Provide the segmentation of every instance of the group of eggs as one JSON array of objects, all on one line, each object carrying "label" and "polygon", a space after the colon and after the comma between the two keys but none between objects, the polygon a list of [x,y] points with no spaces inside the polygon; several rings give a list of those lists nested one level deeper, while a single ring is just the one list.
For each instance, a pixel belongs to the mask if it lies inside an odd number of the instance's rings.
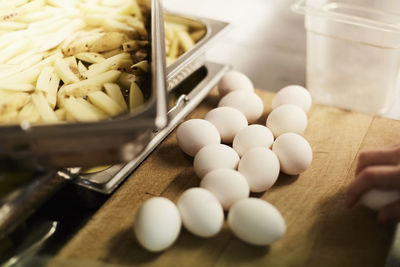
[{"label": "group of eggs", "polygon": [[195,174],[201,179],[200,187],[191,188],[183,192],[176,205],[167,198],[155,197],[146,200],[135,215],[134,229],[137,240],[147,250],[155,252],[164,250],[173,244],[178,236],[182,225],[193,234],[205,238],[215,236],[222,228],[224,220],[224,210],[228,212],[227,219],[228,226],[239,239],[254,245],[267,245],[281,238],[286,230],[286,224],[281,214],[273,205],[261,199],[249,196],[251,192],[264,192],[273,186],[281,172],[291,175],[297,175],[306,170],[312,162],[312,150],[306,139],[302,136],[307,126],[307,113],[311,106],[311,96],[305,88],[295,85],[284,87],[273,97],[272,109],[267,118],[265,125],[255,124],[261,117],[264,111],[263,101],[254,91],[254,87],[250,79],[242,73],[232,70],[223,76],[218,85],[218,91],[221,98],[217,107],[209,111],[203,119],[191,119],[181,123],[176,132],[177,143],[184,153],[194,158],[193,162]]}]

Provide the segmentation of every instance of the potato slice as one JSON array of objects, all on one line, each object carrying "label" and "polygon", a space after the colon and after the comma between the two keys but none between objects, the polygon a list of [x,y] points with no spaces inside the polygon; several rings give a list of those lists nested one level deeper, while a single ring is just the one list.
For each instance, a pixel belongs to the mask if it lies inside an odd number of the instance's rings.
[{"label": "potato slice", "polygon": [[47,93],[48,92],[50,80],[52,75],[54,71],[54,68],[50,66],[43,68],[36,82],[36,89],[45,93]]},{"label": "potato slice", "polygon": [[129,95],[129,107],[131,112],[135,110],[144,104],[144,97],[142,92],[138,85],[134,82],[132,82],[131,85]]},{"label": "potato slice", "polygon": [[87,79],[71,84],[65,86],[65,94],[68,95],[72,95],[77,91],[87,90],[85,88],[89,89],[94,86],[100,86],[104,84],[105,83],[112,83],[116,81],[119,78],[121,71],[111,70],[106,72],[105,72]]},{"label": "potato slice", "polygon": [[96,76],[109,70],[110,70],[113,64],[117,64],[120,61],[131,58],[129,57],[131,56],[127,53],[123,53],[111,57],[99,63],[93,64],[89,66],[89,70],[83,74],[84,77],[89,78]]},{"label": "potato slice", "polygon": [[90,63],[99,63],[105,60],[106,58],[100,54],[99,53],[87,52],[82,52],[77,54],[76,53],[75,57],[85,62]]},{"label": "potato slice", "polygon": [[78,66],[78,70],[81,76],[83,77],[83,73],[87,71],[88,70],[84,64],[83,65],[82,61],[79,60],[77,66]]},{"label": "potato slice", "polygon": [[101,91],[96,91],[98,92],[93,92],[88,94],[88,98],[92,104],[99,108],[108,114],[112,116],[118,115],[119,114],[123,112],[123,110],[113,99],[103,92]]},{"label": "potato slice", "polygon": [[43,121],[48,122],[58,122],[58,119],[52,108],[50,107],[45,98],[42,92],[37,92],[33,94],[31,94],[33,103],[38,111]]},{"label": "potato slice", "polygon": [[55,110],[55,115],[57,116],[58,120],[63,121],[67,120],[66,119],[66,110],[63,108]]},{"label": "potato slice", "polygon": [[56,106],[57,100],[57,94],[60,82],[60,79],[56,73],[52,73],[52,74],[50,78],[47,90],[46,99],[51,108],[53,108],[53,110]]},{"label": "potato slice", "polygon": [[121,90],[127,91],[129,90],[132,82],[135,82],[136,76],[133,74],[125,72],[121,72],[121,74],[119,78],[116,83],[123,89]]},{"label": "potato slice", "polygon": [[31,84],[24,83],[16,84],[10,84],[6,82],[7,83],[0,82],[0,90],[18,91],[23,92],[27,92],[34,91],[35,89],[35,87]]},{"label": "potato slice", "polygon": [[112,83],[105,83],[104,86],[106,92],[121,108],[125,111],[129,110],[128,109],[128,107],[126,103],[120,88],[118,84]]},{"label": "potato slice", "polygon": [[87,108],[91,110],[93,112],[101,119],[107,118],[108,116],[105,112],[101,110],[86,100],[80,97],[78,98],[76,98],[76,100]]},{"label": "potato slice", "polygon": [[189,50],[195,45],[194,42],[190,36],[187,31],[177,31],[176,33],[181,45],[185,52]]},{"label": "potato slice", "polygon": [[75,120],[82,122],[97,121],[101,119],[95,112],[81,103],[77,101],[74,97],[70,97],[66,99],[65,100],[65,108],[66,112],[72,116]]},{"label": "potato slice", "polygon": [[38,111],[32,101],[31,101],[25,105],[24,106],[21,110],[18,115],[18,120],[21,121],[28,121],[32,123],[37,122],[40,120],[40,115]]},{"label": "potato slice", "polygon": [[68,62],[63,59],[56,58],[54,65],[54,69],[57,74],[65,84],[74,84],[79,82],[80,81],[78,77],[73,73],[69,67]]},{"label": "potato slice", "polygon": [[40,70],[36,68],[29,68],[29,69],[19,72],[16,73],[8,77],[1,81],[0,82],[3,83],[18,84],[16,83],[22,84],[20,83],[29,84],[33,84],[37,79],[40,73]]},{"label": "potato slice", "polygon": [[104,52],[116,49],[121,47],[123,43],[127,42],[129,39],[126,34],[118,32],[107,32],[95,41],[90,45],[89,44],[88,50],[91,52]]},{"label": "potato slice", "polygon": [[3,115],[10,112],[19,110],[20,109],[26,104],[30,101],[30,95],[26,93],[20,92],[14,92],[16,93],[3,94],[0,99],[0,115]]}]

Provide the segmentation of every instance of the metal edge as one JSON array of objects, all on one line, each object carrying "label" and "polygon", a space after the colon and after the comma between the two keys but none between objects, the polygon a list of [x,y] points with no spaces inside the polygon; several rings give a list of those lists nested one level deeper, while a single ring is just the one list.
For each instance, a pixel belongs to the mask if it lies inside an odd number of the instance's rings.
[{"label": "metal edge", "polygon": [[193,111],[215,86],[222,76],[231,68],[230,66],[212,62],[204,62],[208,72],[206,77],[187,95],[184,95],[169,112],[170,121],[167,127],[156,133],[154,135],[144,151],[138,155],[135,159],[127,163],[116,173],[113,176],[107,183],[101,184],[88,181],[84,176],[80,175],[75,178],[74,182],[79,185],[104,194],[109,194],[113,192],[130,174],[176,127],[189,113]]},{"label": "metal edge", "polygon": [[227,29],[231,25],[227,22],[202,17],[190,16],[183,14],[176,13],[165,11],[169,15],[178,16],[184,19],[190,20],[194,20],[201,23],[205,25],[206,29],[206,35],[202,39],[197,42],[193,48],[182,55],[173,63],[167,67],[166,72],[167,81],[168,85],[168,90],[170,90],[191,74],[193,70],[197,69],[199,67],[203,64],[205,60],[200,57],[206,52],[206,50],[210,44]]},{"label": "metal edge", "polygon": [[[161,55],[165,55],[164,21],[162,5],[160,0],[152,0],[152,5],[151,11],[152,15],[151,30],[151,40],[152,54],[151,58],[152,64],[151,63],[152,73],[152,87],[156,86],[157,95],[158,99],[157,104],[157,112],[155,120],[155,126],[158,128],[162,128],[166,126],[168,121],[167,120],[167,98],[166,87],[167,89],[166,80],[166,60],[165,56],[158,56]],[[160,101],[159,97],[160,98],[166,101]]]}]

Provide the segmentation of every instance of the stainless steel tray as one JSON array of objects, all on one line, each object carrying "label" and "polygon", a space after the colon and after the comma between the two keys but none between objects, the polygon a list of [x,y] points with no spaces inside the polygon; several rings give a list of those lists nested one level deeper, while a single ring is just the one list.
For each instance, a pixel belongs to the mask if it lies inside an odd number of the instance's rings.
[{"label": "stainless steel tray", "polygon": [[[151,152],[176,126],[182,119],[200,103],[223,74],[227,71],[228,67],[223,65],[204,61],[204,53],[208,46],[228,25],[227,23],[209,19],[195,18],[197,23],[203,23],[206,27],[206,34],[191,50],[184,54],[174,63],[166,69],[166,73],[169,96],[175,95],[174,88],[187,77],[197,70],[205,74],[195,87],[190,89],[187,93],[177,98],[176,104],[165,113],[169,122],[168,126],[164,129],[155,127],[148,128],[144,133],[145,137],[140,140],[139,151],[131,154],[132,160],[127,163],[115,165],[101,172],[87,175],[78,174],[80,168],[62,168],[56,171],[51,170],[47,173],[43,173],[22,187],[10,193],[16,197],[0,199],[0,236],[8,233],[22,221],[35,211],[36,208],[47,199],[59,188],[68,181],[72,181],[81,186],[106,194],[111,193]],[[49,174],[54,175],[55,183],[48,183]],[[46,184],[46,193],[38,195],[43,189]],[[81,147],[81,153],[87,155],[84,152],[85,147]],[[184,20],[194,20],[191,18],[181,17]],[[24,193],[13,194],[17,191]],[[4,208],[8,212],[1,212]]]},{"label": "stainless steel tray", "polygon": [[150,35],[151,41],[150,55],[151,73],[149,89],[144,92],[146,100],[142,109],[136,112],[123,114],[108,120],[98,122],[42,125],[31,126],[22,124],[18,125],[0,127],[0,169],[23,168],[44,169],[54,167],[70,167],[122,162],[126,162],[132,159],[143,150],[151,138],[152,129],[163,128],[167,123],[166,73],[163,10],[159,0],[151,0],[151,31]]},{"label": "stainless steel tray", "polygon": [[199,40],[193,48],[179,57],[176,61],[166,68],[167,86],[170,98],[174,93],[174,89],[187,78],[198,71],[206,70],[207,74],[200,80],[195,88],[185,95],[177,96],[178,101],[175,105],[169,109],[168,115],[169,125],[164,129],[153,131],[151,140],[145,149],[134,159],[128,163],[123,163],[112,166],[102,171],[91,174],[81,174],[73,180],[75,183],[102,193],[109,194],[134,170],[169,133],[176,127],[179,122],[193,110],[216,84],[221,77],[227,70],[227,66],[205,61],[204,54],[206,50],[229,25],[228,23],[206,18],[194,17],[190,17],[180,14],[175,14],[166,12],[166,16],[170,20],[180,23],[187,24],[200,24],[204,25],[206,29],[206,33],[201,40]]}]

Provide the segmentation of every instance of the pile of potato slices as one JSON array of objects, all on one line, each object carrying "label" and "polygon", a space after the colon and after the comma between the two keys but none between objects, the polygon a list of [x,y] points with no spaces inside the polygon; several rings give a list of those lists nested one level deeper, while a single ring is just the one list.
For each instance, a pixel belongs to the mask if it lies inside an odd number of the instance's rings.
[{"label": "pile of potato slices", "polygon": [[149,44],[146,28],[150,9],[148,1],[133,0],[0,0],[0,124],[5,125],[26,122],[37,124],[42,123],[77,122],[97,121],[129,111],[135,110],[139,106],[143,105],[144,99],[141,88],[148,70],[147,52]]}]

